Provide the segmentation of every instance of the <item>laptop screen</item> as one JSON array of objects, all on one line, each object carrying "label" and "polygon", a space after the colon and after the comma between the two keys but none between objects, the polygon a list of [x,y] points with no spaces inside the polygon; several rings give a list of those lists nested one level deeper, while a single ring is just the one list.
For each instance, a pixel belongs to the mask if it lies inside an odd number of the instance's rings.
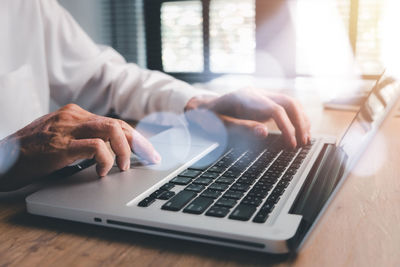
[{"label": "laptop screen", "polygon": [[377,131],[379,127],[396,102],[400,92],[400,83],[391,77],[383,73],[379,78],[375,85],[366,98],[355,117],[340,141],[339,145],[348,156],[347,169],[348,170],[352,169],[360,155],[361,155],[371,139]]}]

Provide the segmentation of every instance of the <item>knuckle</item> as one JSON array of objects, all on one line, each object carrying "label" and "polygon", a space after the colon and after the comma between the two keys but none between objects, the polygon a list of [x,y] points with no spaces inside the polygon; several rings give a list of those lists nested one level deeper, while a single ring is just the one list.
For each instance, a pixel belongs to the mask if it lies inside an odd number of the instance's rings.
[{"label": "knuckle", "polygon": [[272,110],[273,114],[277,116],[282,116],[285,112],[285,110],[282,106],[278,105],[274,105],[272,108]]},{"label": "knuckle", "polygon": [[293,109],[294,108],[298,106],[299,106],[299,101],[291,97],[286,95],[282,95],[282,97],[284,101],[288,106],[289,107]]},{"label": "knuckle", "polygon": [[72,114],[69,110],[63,109],[64,110],[60,110],[56,115],[56,120],[59,121],[68,121],[72,119]]},{"label": "knuckle", "polygon": [[301,103],[297,100],[291,97],[287,96],[287,102],[288,102],[290,106],[295,107],[299,106],[300,104]]},{"label": "knuckle", "polygon": [[105,122],[106,125],[110,131],[115,133],[116,132],[121,128],[121,127],[118,121],[114,119],[107,119]]},{"label": "knuckle", "polygon": [[97,150],[97,152],[102,150],[104,146],[104,144],[105,144],[103,140],[99,138],[96,138],[91,140],[91,145],[96,152]]},{"label": "knuckle", "polygon": [[76,104],[72,103],[70,103],[66,105],[61,108],[63,110],[72,110],[70,111],[76,110],[81,108]]},{"label": "knuckle", "polygon": [[58,121],[64,121],[73,120],[77,113],[81,108],[78,105],[74,104],[70,103],[72,104],[68,104],[59,109],[56,113],[55,119]]}]

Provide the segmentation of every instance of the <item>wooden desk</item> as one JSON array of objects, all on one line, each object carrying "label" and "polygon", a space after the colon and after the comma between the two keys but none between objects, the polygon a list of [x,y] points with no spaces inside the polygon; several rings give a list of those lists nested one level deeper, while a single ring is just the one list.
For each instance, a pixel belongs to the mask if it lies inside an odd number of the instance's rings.
[{"label": "wooden desk", "polygon": [[[400,118],[389,118],[360,161],[354,174],[350,176],[338,194],[296,258],[261,254],[216,246],[172,239],[54,219],[28,215],[25,210],[24,196],[35,189],[29,188],[15,194],[4,194],[0,196],[0,265],[27,266],[97,266],[102,265],[137,266],[212,266],[267,265],[271,264],[282,265],[315,266],[400,266],[400,137]],[[314,132],[326,133],[341,136],[355,113],[339,111],[323,111],[320,106],[308,110],[314,124]]]}]

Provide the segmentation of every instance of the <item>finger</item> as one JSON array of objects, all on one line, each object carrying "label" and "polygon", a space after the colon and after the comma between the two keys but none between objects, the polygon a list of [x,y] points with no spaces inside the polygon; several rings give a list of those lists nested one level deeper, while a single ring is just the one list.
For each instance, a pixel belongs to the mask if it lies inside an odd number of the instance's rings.
[{"label": "finger", "polygon": [[308,119],[301,106],[301,104],[290,97],[283,95],[277,95],[270,98],[280,105],[284,107],[291,121],[295,128],[297,140],[303,145],[307,144],[309,140],[310,136],[310,123]]},{"label": "finger", "polygon": [[295,148],[297,146],[296,135],[295,137],[296,132],[294,127],[285,110],[283,107],[277,104],[273,104],[275,105],[272,105],[272,116],[278,127],[281,131],[283,136],[286,141],[286,142],[291,148]]},{"label": "finger", "polygon": [[263,138],[267,137],[269,133],[268,128],[265,124],[256,121],[250,120],[239,119],[232,117],[224,115],[219,116],[222,121],[230,131],[232,133],[242,135],[249,135],[254,136],[259,138]]},{"label": "finger", "polygon": [[159,153],[158,153],[150,142],[136,130],[132,129],[131,134],[132,136],[131,141],[132,139],[132,144],[133,150],[137,155],[145,160],[150,162],[153,163],[158,163],[161,161],[161,157]]},{"label": "finger", "polygon": [[121,120],[117,120],[120,124],[122,129],[124,132],[130,146],[132,150],[133,151],[139,156],[148,161],[152,163],[158,163],[161,161],[161,157],[159,153],[155,150],[154,146],[141,134],[132,127],[127,123],[126,122]]},{"label": "finger", "polygon": [[124,121],[120,120],[117,120],[121,127],[126,137],[127,141],[130,146],[130,147],[133,152],[133,141],[132,143],[133,138],[133,134],[134,128],[129,125],[129,124]]},{"label": "finger", "polygon": [[109,172],[113,165],[114,159],[112,154],[103,140],[98,138],[93,139],[86,139],[72,140],[69,145],[69,149],[68,152],[70,157],[75,161],[81,159],[85,159],[94,158],[97,163],[96,170],[99,176],[103,177]]},{"label": "finger", "polygon": [[122,129],[120,124],[117,120],[108,118],[98,117],[97,119],[84,123],[79,126],[75,132],[75,137],[78,138],[88,139],[93,138],[100,138],[105,141],[109,141],[112,149],[116,156],[116,161],[118,166],[121,170],[125,170],[129,169],[130,165],[130,157],[131,151],[130,146],[123,130]]}]

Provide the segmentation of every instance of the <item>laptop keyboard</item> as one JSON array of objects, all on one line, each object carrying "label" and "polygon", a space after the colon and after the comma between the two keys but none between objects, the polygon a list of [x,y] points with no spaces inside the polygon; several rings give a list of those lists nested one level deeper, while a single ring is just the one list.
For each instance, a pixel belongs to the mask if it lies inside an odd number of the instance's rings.
[{"label": "laptop keyboard", "polygon": [[[156,201],[165,201],[161,208],[168,211],[179,211],[192,214],[204,214],[208,216],[223,218],[227,216],[233,220],[247,221],[251,219],[256,223],[262,223],[266,221],[312,147],[313,141],[308,145],[292,150],[284,149],[281,135],[270,135],[267,139],[265,146],[257,149],[249,149],[231,148],[218,160],[211,165],[198,167],[200,164],[194,164],[172,179],[150,195],[137,204],[141,207],[147,207]],[[178,189],[171,192],[172,188]]]}]

